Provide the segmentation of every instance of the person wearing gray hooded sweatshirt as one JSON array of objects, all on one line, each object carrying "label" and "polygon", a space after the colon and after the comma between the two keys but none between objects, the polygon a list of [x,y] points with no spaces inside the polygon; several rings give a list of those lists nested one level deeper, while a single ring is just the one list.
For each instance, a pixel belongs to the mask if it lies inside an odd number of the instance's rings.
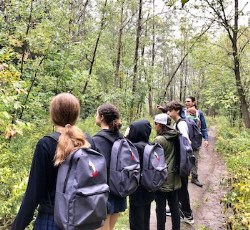
[{"label": "person wearing gray hooded sweatshirt", "polygon": [[172,224],[172,230],[180,230],[180,217],[178,195],[178,191],[181,187],[181,180],[178,172],[175,168],[176,156],[176,143],[178,136],[178,131],[177,131],[170,127],[171,122],[171,118],[165,113],[160,114],[156,115],[154,120],[155,124],[155,129],[157,133],[154,142],[159,144],[163,147],[165,156],[166,162],[168,166],[168,177],[159,190],[155,192],[156,209],[157,225],[157,230],[165,230],[166,216],[166,204],[167,200],[170,209]]},{"label": "person wearing gray hooded sweatshirt", "polygon": [[[149,192],[140,185],[133,194],[129,196],[129,201],[130,205],[129,210],[129,214],[130,230],[150,230],[150,215],[151,203],[154,198],[154,192]],[[139,154],[141,169],[143,165],[143,155],[144,149],[147,143],[149,143],[149,137],[151,133],[151,127],[150,123],[146,120],[140,120],[132,123],[129,127],[127,136],[125,133],[125,136],[134,144],[138,151]]]}]

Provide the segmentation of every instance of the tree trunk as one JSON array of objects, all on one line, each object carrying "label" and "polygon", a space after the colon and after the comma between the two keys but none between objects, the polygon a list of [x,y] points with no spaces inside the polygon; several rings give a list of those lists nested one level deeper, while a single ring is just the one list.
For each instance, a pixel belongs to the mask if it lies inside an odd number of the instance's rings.
[{"label": "tree trunk", "polygon": [[121,60],[122,42],[123,29],[124,27],[123,25],[124,21],[123,17],[124,9],[124,0],[121,4],[120,22],[120,26],[119,30],[117,46],[117,50],[115,70],[115,87],[118,88],[118,87],[121,88],[122,86],[120,74],[120,66]]},{"label": "tree trunk", "polygon": [[192,44],[190,45],[185,54],[182,58],[181,60],[178,64],[176,68],[171,75],[168,82],[167,82],[163,96],[166,97],[168,88],[175,77],[178,71],[182,64],[185,60],[188,55],[192,50],[196,44],[209,29],[212,25],[214,21],[212,21],[207,27],[207,28],[202,31],[196,38]]},{"label": "tree trunk", "polygon": [[95,62],[97,50],[101,36],[102,32],[104,28],[105,22],[105,17],[107,2],[107,0],[105,0],[105,1],[102,13],[101,23],[100,28],[96,41],[93,52],[92,57],[92,59],[88,61],[90,61],[90,66],[89,70],[88,77],[85,82],[83,87],[82,94],[85,94],[87,89],[87,87],[92,76],[93,67]]},{"label": "tree trunk", "polygon": [[43,57],[40,61],[36,70],[30,86],[28,90],[28,92],[25,98],[25,100],[21,107],[21,110],[19,115],[19,119],[22,119],[24,112],[24,111],[26,107],[27,101],[28,103],[29,96],[36,80],[37,79],[37,75],[40,69],[40,67],[42,64],[45,58],[45,56],[43,56]]},{"label": "tree trunk", "polygon": [[[21,65],[20,69],[21,75],[21,77],[19,78],[23,79],[24,63],[24,61],[28,45],[26,41],[24,39],[24,42],[22,46],[22,50]],[[30,4],[30,8],[29,17],[28,21],[25,35],[27,36],[29,33],[29,32],[31,25],[32,18],[33,8],[33,4],[34,0],[31,0]]]},{"label": "tree trunk", "polygon": [[132,97],[131,106],[130,119],[131,121],[134,115],[134,102],[135,104],[134,98],[136,91],[137,87],[138,69],[139,49],[141,32],[142,10],[142,0],[139,0],[139,4],[138,17],[137,23],[136,40],[134,58],[133,76],[132,83]]},{"label": "tree trunk", "polygon": [[241,78],[240,65],[238,49],[237,43],[238,39],[238,12],[239,14],[238,7],[238,0],[235,0],[235,8],[234,23],[233,36],[232,45],[233,53],[234,67],[234,71],[236,82],[237,90],[239,95],[241,106],[241,110],[243,118],[246,128],[250,128],[250,116],[248,108],[248,106],[244,90],[242,85]]},{"label": "tree trunk", "polygon": [[[155,58],[156,54],[155,47],[155,0],[153,0],[153,24],[152,39],[153,37],[152,46],[152,60],[151,64],[152,68],[152,77],[154,77],[154,72],[155,72],[154,68],[155,64]],[[150,116],[153,116],[153,95],[151,75],[148,80],[148,100],[149,112]]]},{"label": "tree trunk", "polygon": [[219,5],[219,9],[214,6],[210,1],[206,0],[205,0],[208,5],[213,11],[217,16],[220,21],[220,24],[224,27],[228,34],[228,36],[231,42],[233,52],[232,53],[234,65],[234,72],[236,83],[237,90],[240,101],[240,107],[243,118],[243,122],[244,122],[246,128],[250,128],[250,114],[248,108],[249,106],[247,102],[243,86],[241,81],[240,62],[239,58],[240,54],[238,50],[238,25],[239,17],[238,0],[234,0],[234,23],[232,27],[230,24],[230,19],[227,18],[224,5],[224,1],[222,0],[217,1]]},{"label": "tree trunk", "polygon": [[[180,68],[180,77],[179,81],[180,85],[179,94],[179,101],[182,102],[183,96],[183,85],[184,71],[185,65],[184,67],[185,62],[183,62]],[[184,53],[185,55],[185,45],[182,50],[181,48],[181,55],[182,57]]]},{"label": "tree trunk", "polygon": [[[89,1],[90,0],[86,0],[83,6],[83,10],[82,8],[79,16],[77,20],[78,26],[78,35],[81,35],[82,39],[85,35],[85,24],[86,14],[87,8]],[[81,2],[80,4],[82,4]]]},{"label": "tree trunk", "polygon": [[188,72],[188,59],[187,57],[184,63],[185,64],[184,79],[184,83],[183,96],[184,101],[187,95],[187,86]]}]

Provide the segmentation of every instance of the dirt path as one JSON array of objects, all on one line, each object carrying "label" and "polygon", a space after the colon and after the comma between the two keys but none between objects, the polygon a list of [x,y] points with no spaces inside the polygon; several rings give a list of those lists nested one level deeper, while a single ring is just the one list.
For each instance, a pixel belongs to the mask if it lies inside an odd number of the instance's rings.
[{"label": "dirt path", "polygon": [[[215,128],[211,126],[209,133],[209,146],[207,149],[203,148],[201,149],[200,154],[198,174],[199,174],[199,180],[204,184],[202,188],[198,187],[190,182],[189,185],[189,192],[191,199],[191,205],[193,212],[195,222],[193,226],[183,223],[181,223],[181,230],[187,230],[191,229],[200,230],[215,230],[226,229],[225,224],[225,217],[222,212],[223,210],[220,200],[226,192],[226,190],[221,184],[221,179],[225,177],[227,173],[225,165],[219,157],[215,151]],[[156,230],[155,203],[153,203],[151,213],[151,230]],[[170,217],[167,217],[166,230],[171,230],[171,221]]]}]

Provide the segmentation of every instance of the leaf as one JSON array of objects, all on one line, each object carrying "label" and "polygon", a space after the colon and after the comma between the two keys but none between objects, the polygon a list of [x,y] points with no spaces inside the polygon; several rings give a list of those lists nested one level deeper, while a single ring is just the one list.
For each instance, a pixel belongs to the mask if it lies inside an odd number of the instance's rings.
[{"label": "leaf", "polygon": [[183,9],[184,5],[190,0],[181,0],[182,6]]}]

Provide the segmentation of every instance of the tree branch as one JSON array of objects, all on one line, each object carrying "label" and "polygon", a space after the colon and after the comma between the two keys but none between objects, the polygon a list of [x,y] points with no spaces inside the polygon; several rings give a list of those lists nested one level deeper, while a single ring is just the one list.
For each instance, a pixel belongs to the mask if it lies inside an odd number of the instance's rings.
[{"label": "tree branch", "polygon": [[240,49],[240,52],[244,52],[243,51],[250,42],[250,37]]},{"label": "tree branch", "polygon": [[172,75],[169,80],[166,86],[164,94],[164,98],[166,96],[168,87],[169,87],[177,72],[181,66],[185,59],[192,50],[192,49],[199,40],[210,28],[214,22],[213,20],[204,31],[200,34],[199,35],[192,44],[189,48],[186,53],[182,58]]}]

